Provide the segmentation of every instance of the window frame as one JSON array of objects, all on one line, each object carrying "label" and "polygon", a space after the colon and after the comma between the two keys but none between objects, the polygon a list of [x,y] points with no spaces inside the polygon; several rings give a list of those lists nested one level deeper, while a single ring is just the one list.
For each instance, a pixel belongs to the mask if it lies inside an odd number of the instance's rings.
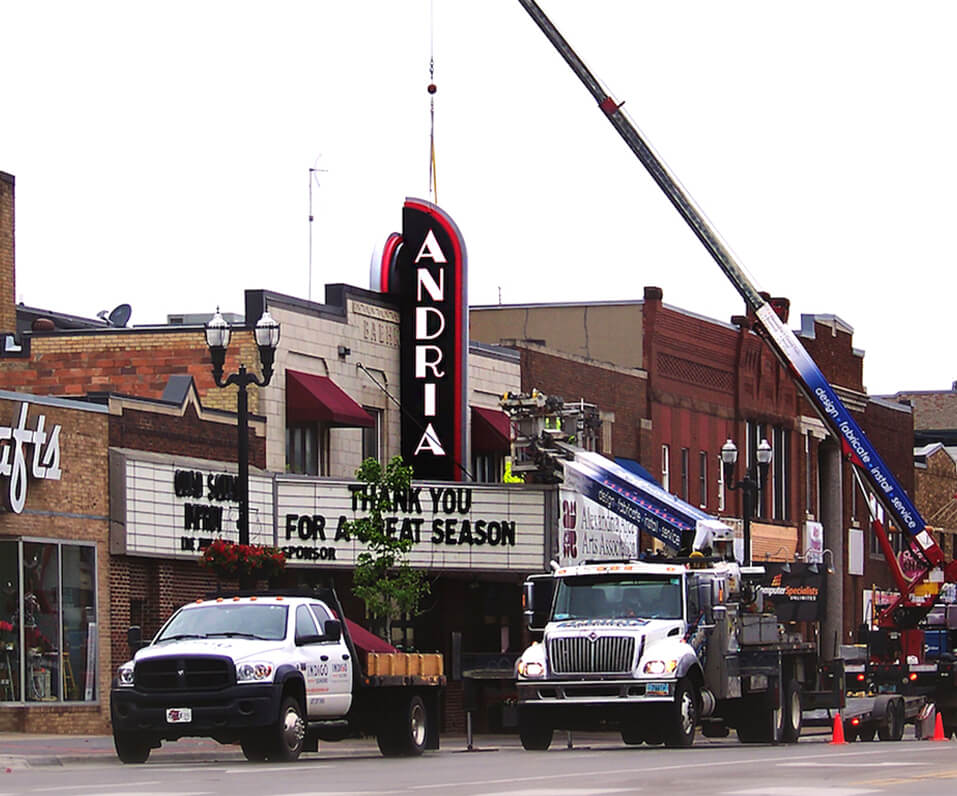
[{"label": "window frame", "polygon": [[[14,566],[18,580],[14,613],[9,619],[16,619],[14,630],[6,632],[12,636],[12,648],[5,648],[4,652],[12,655],[16,674],[8,672],[10,692],[19,698],[6,700],[4,690],[0,689],[0,705],[39,706],[64,705],[83,705],[87,706],[103,704],[99,680],[102,656],[100,630],[102,622],[98,583],[99,573],[98,544],[94,541],[28,536],[0,537],[0,546],[8,544],[16,548]],[[46,639],[57,646],[47,654],[57,656],[56,672],[49,670],[51,677],[51,690],[56,696],[26,698],[28,687],[36,689],[36,684],[32,680],[28,682],[28,670],[36,666],[27,662],[29,647],[25,644],[26,636],[25,603],[27,594],[32,593],[26,585],[25,545],[50,545],[56,549],[56,606],[54,612],[56,624],[55,639]],[[80,607],[92,609],[92,621],[86,616],[88,645],[92,626],[92,657],[87,644],[82,668],[70,666],[70,678],[77,693],[85,695],[88,682],[92,691],[90,699],[64,699],[66,680],[64,664],[74,657],[65,653],[64,640],[70,631],[70,622],[65,616],[67,609],[78,607],[67,601],[66,593],[77,588],[66,584],[64,578],[64,547],[88,551],[90,571],[90,604]],[[93,665],[92,675],[87,672],[87,664]],[[39,625],[31,625],[40,635]],[[2,663],[6,667],[9,654]]]}]

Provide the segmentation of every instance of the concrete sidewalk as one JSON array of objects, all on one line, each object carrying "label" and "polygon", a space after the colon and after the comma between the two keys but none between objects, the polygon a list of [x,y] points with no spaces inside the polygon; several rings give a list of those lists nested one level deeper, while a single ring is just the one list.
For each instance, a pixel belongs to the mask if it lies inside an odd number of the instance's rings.
[{"label": "concrete sidewalk", "polygon": [[[112,736],[48,735],[12,733],[0,733],[0,772],[46,766],[61,766],[82,763],[114,763],[122,766],[115,753]],[[148,763],[236,762],[245,760],[239,745],[223,745],[206,738],[184,738],[174,742],[164,742],[161,748],[152,750]],[[329,757],[380,756],[374,737],[320,743],[320,754]],[[473,752],[521,746],[518,735],[483,735],[473,737]],[[460,752],[469,751],[465,735],[446,735],[441,738],[440,752]],[[585,744],[585,737],[576,737],[576,745]],[[566,742],[556,734],[556,744]],[[593,743],[599,737],[589,735]],[[307,753],[304,758],[315,756]]]}]

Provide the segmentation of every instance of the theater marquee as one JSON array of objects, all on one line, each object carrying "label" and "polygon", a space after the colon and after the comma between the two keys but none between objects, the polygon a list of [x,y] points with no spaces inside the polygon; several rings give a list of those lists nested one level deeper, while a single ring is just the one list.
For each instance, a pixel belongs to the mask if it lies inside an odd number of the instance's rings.
[{"label": "theater marquee", "polygon": [[[414,542],[409,561],[417,568],[451,571],[471,570],[537,572],[545,568],[547,513],[552,487],[437,482],[414,484],[410,489],[394,496],[397,510],[385,519],[389,532]],[[200,549],[217,538],[238,541],[235,468],[226,464],[115,449],[111,453],[111,553],[198,560]],[[355,482],[311,477],[250,473],[250,542],[282,547],[290,567],[352,568],[364,546],[348,532],[348,523],[365,515],[365,486]]]}]

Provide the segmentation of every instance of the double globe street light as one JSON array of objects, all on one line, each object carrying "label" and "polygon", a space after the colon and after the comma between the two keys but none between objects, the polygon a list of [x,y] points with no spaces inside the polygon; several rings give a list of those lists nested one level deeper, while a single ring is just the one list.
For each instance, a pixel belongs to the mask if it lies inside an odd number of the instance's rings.
[{"label": "double globe street light", "polygon": [[217,307],[216,315],[205,325],[205,334],[212,360],[212,373],[217,387],[225,388],[231,385],[237,385],[238,464],[239,514],[237,525],[239,544],[249,545],[249,486],[248,403],[247,386],[252,385],[263,387],[268,385],[272,377],[275,353],[280,337],[280,325],[265,311],[255,326],[254,335],[262,368],[261,378],[254,373],[247,372],[245,363],[240,364],[238,372],[223,378],[226,349],[230,343],[231,329]]},{"label": "double globe street light", "polygon": [[734,478],[738,455],[738,451],[733,441],[728,439],[721,449],[721,458],[725,485],[729,490],[742,490],[742,516],[744,540],[744,566],[751,566],[751,520],[757,501],[757,497],[766,482],[769,467],[773,457],[773,450],[766,439],[762,439],[757,448],[755,460],[747,470],[744,478],[735,483]]}]

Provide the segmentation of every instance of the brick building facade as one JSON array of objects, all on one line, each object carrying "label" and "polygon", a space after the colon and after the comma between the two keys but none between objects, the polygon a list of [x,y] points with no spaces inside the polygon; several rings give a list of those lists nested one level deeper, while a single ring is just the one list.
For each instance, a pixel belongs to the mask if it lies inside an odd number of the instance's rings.
[{"label": "brick building facade", "polygon": [[7,510],[0,514],[0,700],[7,703],[0,712],[0,731],[102,733],[108,729],[107,695],[112,671],[110,657],[111,617],[110,613],[109,500],[107,455],[109,418],[104,408],[74,401],[2,391],[0,395],[0,425],[4,426],[0,488],[6,495]]},{"label": "brick building facade", "polygon": [[[115,666],[127,659],[126,628],[138,623],[149,636],[177,606],[222,585],[198,566],[198,543],[215,533],[234,538],[236,506],[228,497],[211,508],[222,509],[221,524],[194,526],[173,486],[177,470],[227,477],[236,474],[236,388],[217,388],[201,319],[160,326],[128,328],[14,305],[13,178],[0,174],[0,391],[14,390],[34,401],[73,404],[100,421],[99,438],[86,440],[98,480],[81,497],[98,500],[97,513],[62,491],[46,536],[23,519],[0,519],[0,544],[16,546],[18,559],[4,559],[19,578],[36,543],[90,542],[83,555],[93,556],[98,627],[96,685],[74,706],[75,687],[64,668],[32,666],[31,672],[45,670],[40,700],[25,696],[23,631],[17,629],[19,663],[10,665],[9,690],[1,693],[0,729],[99,733],[108,729],[108,685]],[[247,291],[245,313],[234,321],[224,371],[260,370],[252,327],[266,310],[282,325],[271,384],[248,388],[252,542],[277,543],[308,554],[307,540],[289,536],[288,512],[313,515],[346,488],[361,460],[370,455],[384,461],[400,452],[399,319],[396,298],[344,285],[327,286],[325,304],[260,290]],[[475,493],[501,541],[503,523],[511,523],[510,547],[473,547],[465,532],[424,535],[419,564],[430,571],[433,586],[425,617],[403,630],[418,648],[451,652],[451,632],[461,632],[465,656],[515,655],[522,644],[519,585],[526,571],[542,569],[546,495],[539,490],[511,499],[490,487]],[[502,392],[519,389],[519,354],[493,346],[473,345],[467,354],[468,425],[477,441],[459,464],[470,478],[500,482],[508,449],[507,423],[497,404]],[[364,607],[350,596],[351,566],[322,567],[294,555],[284,576],[288,585],[334,580],[348,615],[361,620]],[[464,729],[461,687],[451,687],[446,718],[448,729]],[[60,517],[91,516],[95,531],[76,521],[60,528]],[[18,592],[18,629],[28,613]],[[416,520],[424,526],[448,519],[441,515]],[[61,654],[50,644],[43,654]]]},{"label": "brick building facade", "polygon": [[[597,404],[606,422],[613,418],[612,434],[604,434],[602,452],[609,457],[635,457],[667,490],[740,528],[741,494],[725,485],[719,459],[722,444],[730,438],[740,450],[737,478],[742,477],[760,439],[767,438],[775,454],[751,524],[753,561],[804,559],[822,522],[823,499],[835,493],[832,485],[821,485],[822,456],[827,456],[828,433],[792,377],[762,339],[753,316],[734,316],[728,324],[664,304],[661,289],[648,286],[641,301],[471,307],[472,338],[518,348],[523,357],[523,387]],[[907,491],[913,491],[914,479],[910,457],[911,413],[906,405],[868,396],[863,386],[863,352],[852,348],[853,329],[833,315],[804,315],[797,335]],[[843,643],[852,642],[864,614],[863,589],[890,586],[890,575],[870,534],[863,499],[856,491],[848,463],[842,465],[837,494],[842,494],[840,527],[825,528],[824,549],[839,551],[843,581]],[[786,299],[770,299],[782,320],[788,320],[789,303]],[[599,368],[607,378],[595,379]]]}]

